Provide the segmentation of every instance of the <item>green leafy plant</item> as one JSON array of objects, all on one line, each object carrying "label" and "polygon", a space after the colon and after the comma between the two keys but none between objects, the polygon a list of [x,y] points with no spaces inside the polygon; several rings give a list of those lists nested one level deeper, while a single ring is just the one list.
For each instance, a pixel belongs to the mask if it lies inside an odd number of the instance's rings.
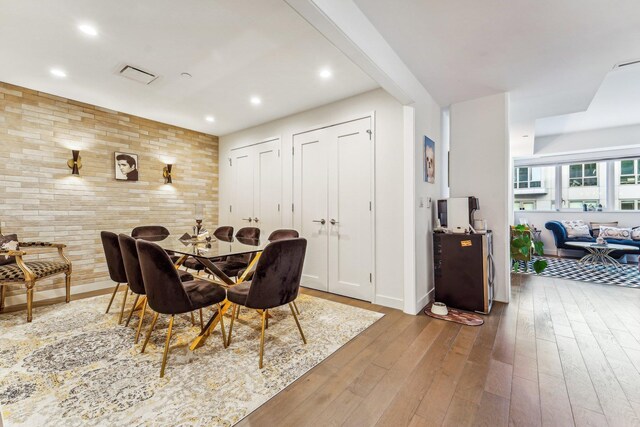
[{"label": "green leafy plant", "polygon": [[[544,246],[542,241],[532,241],[531,232],[528,226],[524,225],[517,225],[511,228],[510,251],[512,262],[512,267],[515,272],[518,272],[520,268],[520,261],[524,261],[525,271],[528,271],[528,263],[531,259],[532,251],[541,257],[544,253]],[[548,265],[547,261],[543,259],[538,259],[533,262],[533,268],[536,274],[540,274]]]}]

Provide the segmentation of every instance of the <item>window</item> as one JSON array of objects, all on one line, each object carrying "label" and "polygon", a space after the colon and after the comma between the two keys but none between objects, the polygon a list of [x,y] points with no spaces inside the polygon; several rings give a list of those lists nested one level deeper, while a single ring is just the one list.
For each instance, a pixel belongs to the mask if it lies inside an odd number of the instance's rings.
[{"label": "window", "polygon": [[640,159],[623,159],[614,162],[614,172],[615,176],[614,183],[614,189],[615,205],[618,209],[628,211],[636,211],[640,210],[638,203],[640,196]]},{"label": "window", "polygon": [[598,170],[596,163],[585,163],[583,164],[573,164],[569,165],[569,187],[598,186]]},{"label": "window", "polygon": [[619,181],[621,185],[627,185],[640,184],[640,159],[630,159],[620,161],[620,172]]},{"label": "window", "polygon": [[515,207],[514,205],[515,210],[522,210],[531,211],[536,210],[536,201],[534,200],[518,200],[520,201],[515,201]]},{"label": "window", "polygon": [[575,210],[576,209],[583,210],[585,204],[588,210],[601,210],[606,206],[607,200],[607,171],[606,162],[593,162],[591,163],[580,163],[564,165],[561,167],[562,181],[562,208]]},{"label": "window", "polygon": [[535,188],[542,188],[541,173],[541,168],[529,167],[516,167],[514,174],[514,189]]}]

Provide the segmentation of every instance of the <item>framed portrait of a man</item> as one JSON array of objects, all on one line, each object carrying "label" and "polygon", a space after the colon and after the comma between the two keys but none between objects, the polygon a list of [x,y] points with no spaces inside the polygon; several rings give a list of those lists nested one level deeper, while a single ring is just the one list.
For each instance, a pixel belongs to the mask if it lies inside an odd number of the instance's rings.
[{"label": "framed portrait of a man", "polygon": [[119,152],[115,152],[115,174],[116,180],[138,181],[138,156],[135,154],[125,153]]}]

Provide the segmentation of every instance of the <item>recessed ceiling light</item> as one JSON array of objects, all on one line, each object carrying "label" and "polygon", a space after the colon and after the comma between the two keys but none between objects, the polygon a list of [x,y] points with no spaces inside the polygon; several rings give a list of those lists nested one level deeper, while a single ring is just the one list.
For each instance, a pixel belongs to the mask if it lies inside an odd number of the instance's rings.
[{"label": "recessed ceiling light", "polygon": [[206,116],[205,119],[207,122],[214,122],[215,120],[215,118],[211,116]]},{"label": "recessed ceiling light", "polygon": [[259,97],[255,96],[252,96],[250,100],[251,104],[256,105],[260,105],[262,101],[261,100]]},{"label": "recessed ceiling light", "polygon": [[332,78],[332,72],[330,69],[326,68],[324,69],[323,69],[319,72],[319,76],[323,79],[329,79],[331,76]]},{"label": "recessed ceiling light", "polygon": [[78,26],[78,29],[85,34],[91,36],[97,36],[98,34],[97,29],[94,27],[90,25],[86,24],[82,24]]},{"label": "recessed ceiling light", "polygon": [[50,71],[51,74],[57,77],[63,78],[67,76],[66,72],[60,69],[56,68],[52,68]]}]

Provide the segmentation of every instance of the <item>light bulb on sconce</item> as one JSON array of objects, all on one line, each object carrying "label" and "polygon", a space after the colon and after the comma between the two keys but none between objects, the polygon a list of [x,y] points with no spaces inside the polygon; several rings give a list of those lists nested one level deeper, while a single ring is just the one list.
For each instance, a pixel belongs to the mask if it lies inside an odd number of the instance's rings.
[{"label": "light bulb on sconce", "polygon": [[172,164],[167,164],[163,169],[163,176],[165,180],[165,184],[171,184],[172,182]]},{"label": "light bulb on sconce", "polygon": [[79,154],[79,150],[72,150],[72,158],[67,161],[68,168],[72,169],[72,174],[75,175],[79,175],[79,171],[82,167],[81,158]]}]

